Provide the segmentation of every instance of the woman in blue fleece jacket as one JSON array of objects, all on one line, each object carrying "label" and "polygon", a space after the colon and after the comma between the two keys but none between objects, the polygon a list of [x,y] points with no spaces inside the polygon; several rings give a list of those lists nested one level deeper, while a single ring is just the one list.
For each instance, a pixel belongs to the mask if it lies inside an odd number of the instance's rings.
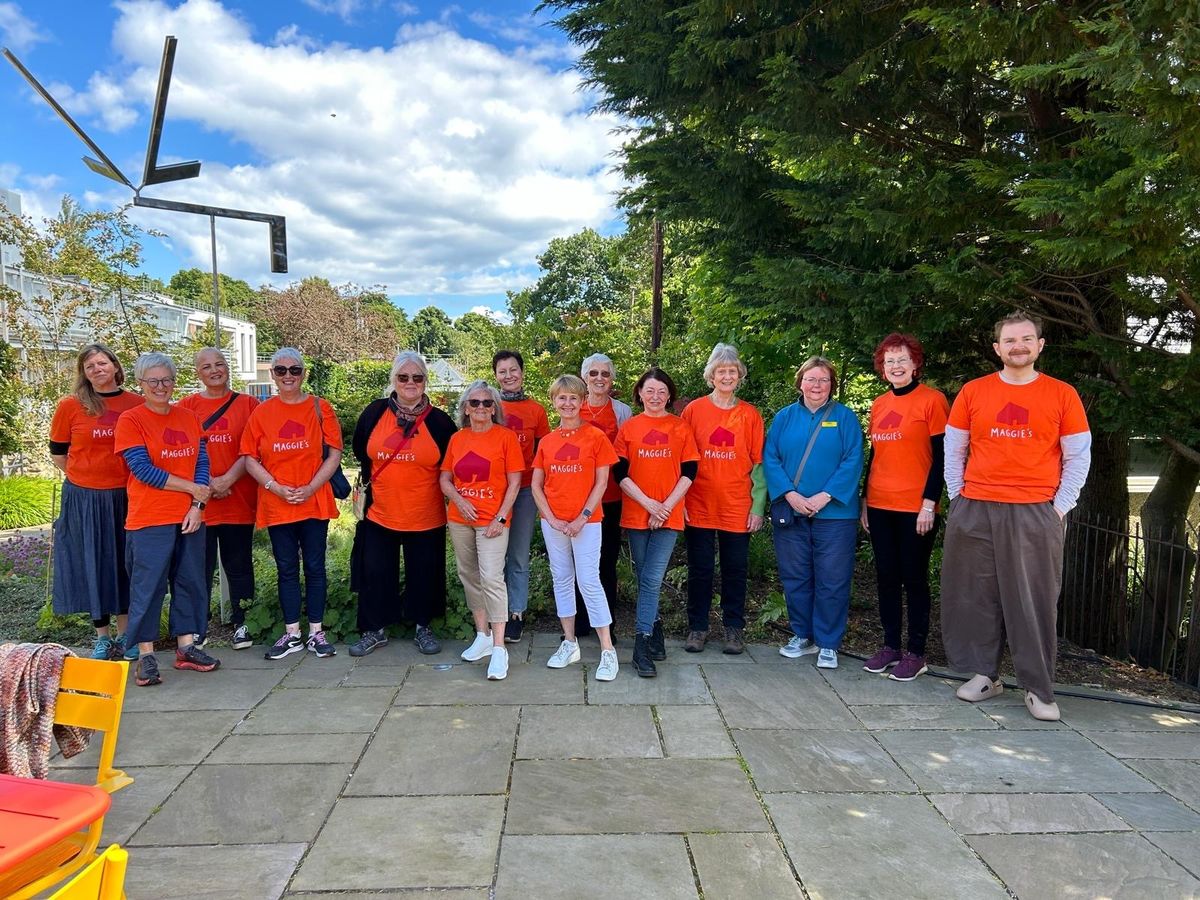
[{"label": "woman in blue fleece jacket", "polygon": [[837,668],[837,653],[846,629],[857,534],[858,487],[863,465],[863,432],[854,411],[832,399],[838,386],[835,366],[823,357],[812,357],[801,366],[794,381],[801,398],[775,415],[765,440],[763,466],[772,507],[772,520],[775,549],[793,637],[779,652],[790,659],[816,653],[818,668]]}]

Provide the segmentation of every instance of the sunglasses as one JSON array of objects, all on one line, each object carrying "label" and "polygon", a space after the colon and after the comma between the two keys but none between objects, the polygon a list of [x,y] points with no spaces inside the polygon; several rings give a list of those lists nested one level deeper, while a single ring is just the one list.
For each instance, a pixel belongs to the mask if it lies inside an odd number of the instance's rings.
[{"label": "sunglasses", "polygon": [[494,400],[490,398],[484,399],[480,399],[470,398],[467,402],[471,408],[477,408],[482,407],[490,409],[494,406]]},{"label": "sunglasses", "polygon": [[399,373],[395,376],[395,380],[399,383],[404,384],[411,382],[415,384],[420,384],[425,382],[426,378],[425,374],[412,374]]},{"label": "sunglasses", "polygon": [[303,366],[291,366],[275,365],[272,370],[275,375],[281,377],[289,374],[293,376],[299,376],[303,374],[304,370]]},{"label": "sunglasses", "polygon": [[591,370],[586,374],[590,377],[595,377],[612,378],[611,372],[604,371],[598,370]]}]

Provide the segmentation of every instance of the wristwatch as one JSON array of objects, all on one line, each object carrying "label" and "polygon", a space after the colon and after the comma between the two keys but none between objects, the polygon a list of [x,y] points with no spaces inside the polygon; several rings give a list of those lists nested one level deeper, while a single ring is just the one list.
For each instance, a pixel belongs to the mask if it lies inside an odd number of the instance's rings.
[{"label": "wristwatch", "polygon": [[190,507],[200,510],[204,510],[206,506],[206,502],[193,499]]},{"label": "wristwatch", "polygon": [[498,522],[502,525],[508,524],[507,523],[507,518],[503,516],[501,516],[496,519],[497,523]]},{"label": "wristwatch", "polygon": [[593,510],[586,508],[584,508],[582,512],[582,516],[586,518],[590,518],[593,514]]}]

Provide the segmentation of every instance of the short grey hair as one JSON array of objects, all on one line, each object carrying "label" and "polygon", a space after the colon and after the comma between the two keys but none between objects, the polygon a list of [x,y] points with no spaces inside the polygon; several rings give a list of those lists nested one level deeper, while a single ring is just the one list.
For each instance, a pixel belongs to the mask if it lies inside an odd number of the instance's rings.
[{"label": "short grey hair", "polygon": [[223,351],[215,347],[207,346],[198,350],[193,357],[193,365],[198,366],[202,356],[209,353],[215,353],[225,361],[227,366],[229,365],[229,359]]},{"label": "short grey hair", "polygon": [[160,352],[147,352],[141,354],[136,361],[134,367],[135,380],[141,381],[149,370],[163,366],[169,370],[173,379],[178,375],[175,363],[169,356]]},{"label": "short grey hair", "polygon": [[714,346],[703,371],[703,379],[711,388],[714,384],[714,373],[718,367],[733,365],[738,369],[740,379],[746,378],[748,371],[746,366],[740,358],[738,350],[735,345],[724,343],[718,343]]},{"label": "short grey hair", "polygon": [[589,368],[598,364],[606,364],[609,368],[614,382],[617,376],[617,371],[615,365],[610,357],[602,353],[594,353],[583,360],[581,364],[580,375],[586,379]]},{"label": "short grey hair", "polygon": [[394,359],[392,365],[389,380],[393,380],[402,366],[412,363],[417,365],[428,382],[428,369],[426,359],[419,353],[412,350],[404,350],[397,354]]},{"label": "short grey hair", "polygon": [[466,387],[458,400],[456,410],[456,421],[460,428],[469,426],[468,399],[472,393],[481,390],[486,391],[493,400],[492,419],[495,424],[505,425],[505,418],[502,406],[502,400],[499,390],[483,380],[475,380]]},{"label": "short grey hair", "polygon": [[275,351],[270,360],[270,364],[272,367],[284,359],[293,359],[300,363],[301,367],[306,367],[302,353],[297,349],[293,347],[281,347]]}]

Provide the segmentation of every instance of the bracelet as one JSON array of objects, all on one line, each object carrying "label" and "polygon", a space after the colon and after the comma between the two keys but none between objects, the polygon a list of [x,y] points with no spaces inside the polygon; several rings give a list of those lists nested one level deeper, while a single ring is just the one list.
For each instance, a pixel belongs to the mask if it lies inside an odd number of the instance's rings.
[{"label": "bracelet", "polygon": [[270,488],[273,483],[274,485],[274,479],[269,479],[267,483],[264,485],[264,489],[270,492]]}]

